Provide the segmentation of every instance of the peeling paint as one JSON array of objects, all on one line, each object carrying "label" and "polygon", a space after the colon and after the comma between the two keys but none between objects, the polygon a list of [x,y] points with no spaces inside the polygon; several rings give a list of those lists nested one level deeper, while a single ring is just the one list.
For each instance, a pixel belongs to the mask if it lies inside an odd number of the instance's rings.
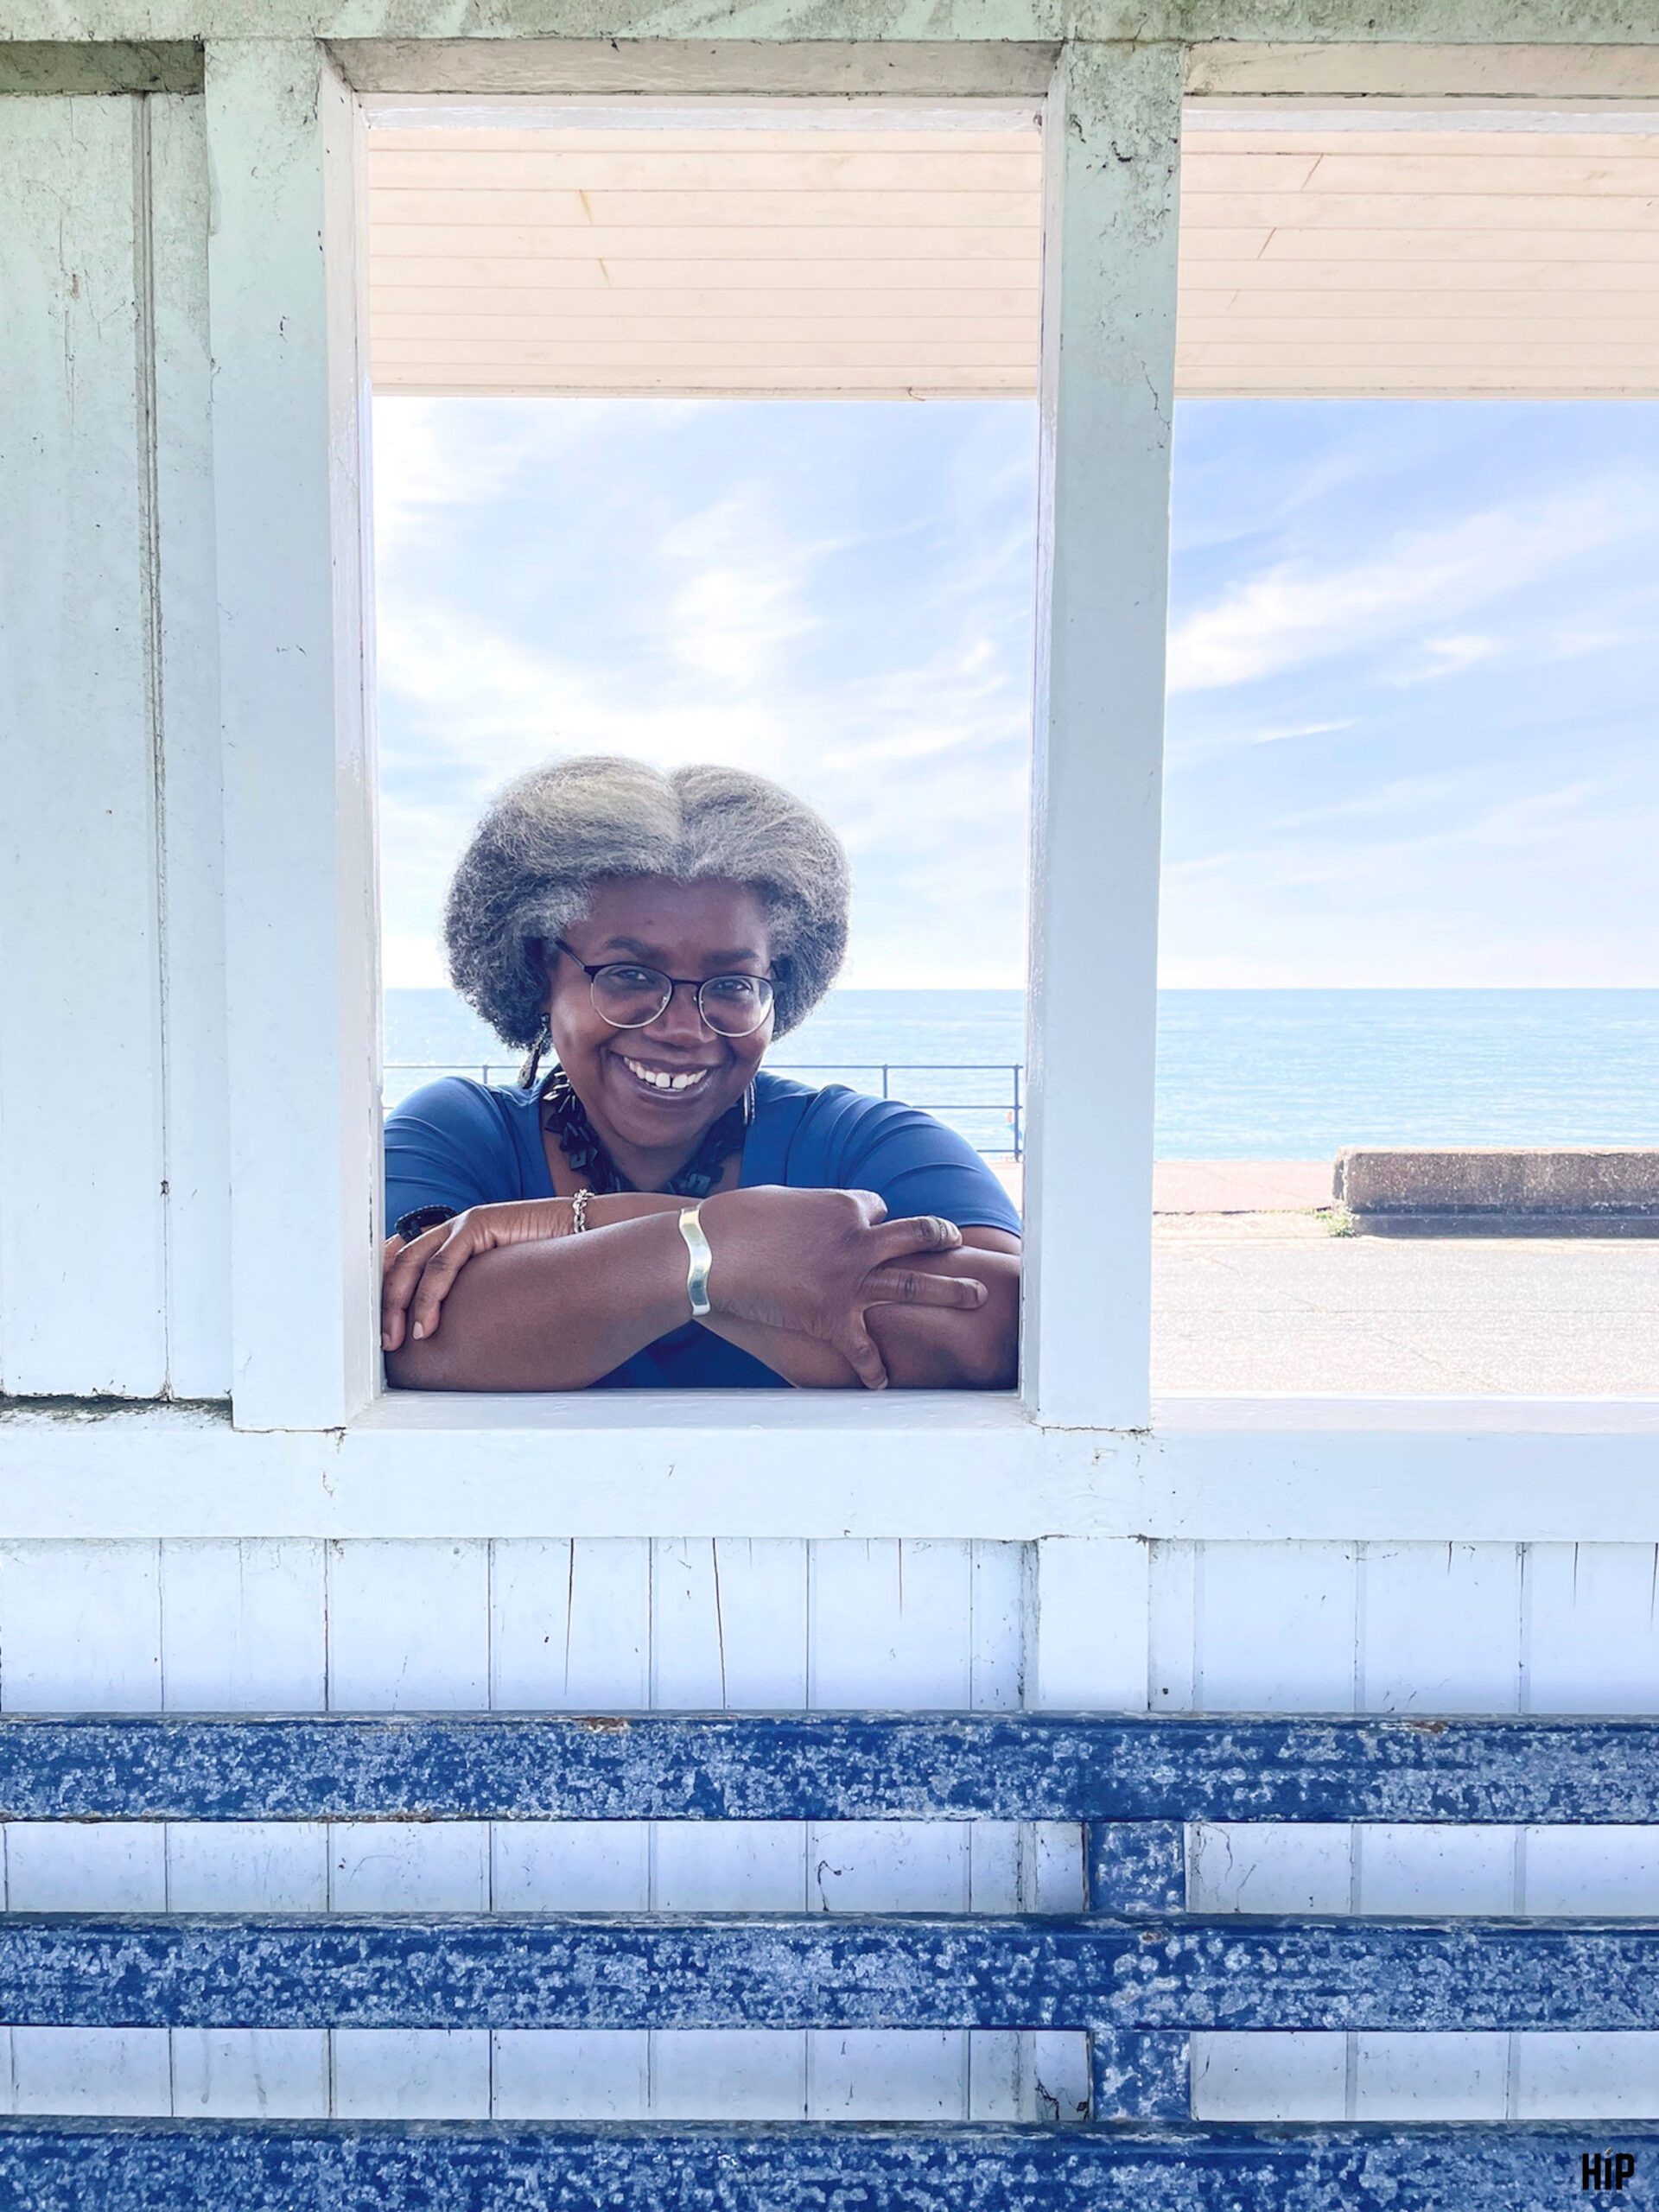
[{"label": "peeling paint", "polygon": [[[1430,1821],[1659,1824],[1659,1719],[1539,1717],[1081,1715],[1008,1713],[956,1714],[575,1714],[9,1715],[0,1719],[0,1819],[212,1820],[582,1819],[1080,1821],[1092,1823]],[[1107,1854],[1149,1849],[1146,1834],[1103,1840]]]},{"label": "peeling paint", "polygon": [[[442,2122],[400,2127],[382,2124],[112,2121],[0,2120],[0,2200],[41,2212],[133,2212],[163,2205],[175,2212],[588,2212],[625,2206],[632,2212],[1554,2212],[1577,2197],[1587,2124],[1255,2126],[1064,2127],[842,2126],[757,2129],[723,2126]],[[1659,2121],[1621,2121],[1618,2145],[1637,2152],[1636,2178],[1618,2201],[1635,2211],[1656,2204]]]}]

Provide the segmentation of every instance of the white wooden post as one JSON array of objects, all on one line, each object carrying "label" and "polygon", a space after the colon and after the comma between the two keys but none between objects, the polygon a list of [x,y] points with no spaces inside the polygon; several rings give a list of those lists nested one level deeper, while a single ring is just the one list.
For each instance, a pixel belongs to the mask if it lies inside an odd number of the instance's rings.
[{"label": "white wooden post", "polygon": [[205,79],[215,217],[210,251],[210,315],[224,748],[235,1419],[242,1427],[337,1426],[361,1408],[375,1390],[378,1341],[374,1319],[378,1198],[378,966],[372,823],[374,790],[366,467],[367,360],[361,341],[361,123],[352,93],[313,40],[247,40],[208,46]]},{"label": "white wooden post", "polygon": [[1034,734],[1029,1057],[1032,1069],[1023,1390],[1039,1421],[1060,1426],[1141,1427],[1149,1420],[1150,1230],[1160,788],[1177,254],[1177,175],[1183,61],[1178,47],[1073,43],[1064,49],[1046,111],[1038,652]]},{"label": "white wooden post", "polygon": [[164,728],[156,652],[160,586],[153,461],[156,293],[149,259],[149,112],[137,99],[44,97],[0,99],[0,1390],[11,1394],[158,1395],[167,1385],[167,1262],[156,820]]}]

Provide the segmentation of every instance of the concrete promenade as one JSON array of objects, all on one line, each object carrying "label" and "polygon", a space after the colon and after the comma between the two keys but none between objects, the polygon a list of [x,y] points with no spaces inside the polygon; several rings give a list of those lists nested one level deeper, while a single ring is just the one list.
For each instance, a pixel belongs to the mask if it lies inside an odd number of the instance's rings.
[{"label": "concrete promenade", "polygon": [[1319,1213],[1160,1214],[1154,1222],[1154,1389],[1155,1393],[1451,1394],[1659,1395],[1659,1240],[1474,1236],[1401,1239],[1333,1235]]},{"label": "concrete promenade", "polygon": [[1331,1162],[1160,1162],[1155,1180],[1153,1389],[1155,1394],[1659,1395],[1659,1239],[1476,1236],[1397,1238],[1333,1234]]}]

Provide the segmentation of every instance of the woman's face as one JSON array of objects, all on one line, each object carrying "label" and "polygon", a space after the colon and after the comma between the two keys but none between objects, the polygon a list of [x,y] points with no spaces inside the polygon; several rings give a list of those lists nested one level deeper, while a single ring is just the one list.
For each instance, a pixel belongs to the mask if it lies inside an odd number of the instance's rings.
[{"label": "woman's face", "polygon": [[[595,1010],[584,969],[550,944],[548,1017],[556,1055],[611,1154],[631,1180],[645,1185],[665,1179],[690,1158],[709,1126],[741,1098],[762,1059],[772,1033],[772,1013],[752,1034],[734,1038],[717,1033],[702,1020],[693,989],[677,988],[664,1013],[642,1028],[615,1029]],[[586,965],[634,961],[674,977],[702,981],[719,974],[772,974],[772,948],[766,907],[752,887],[719,878],[683,882],[657,876],[604,879],[596,885],[587,913],[563,931],[564,941]]]}]

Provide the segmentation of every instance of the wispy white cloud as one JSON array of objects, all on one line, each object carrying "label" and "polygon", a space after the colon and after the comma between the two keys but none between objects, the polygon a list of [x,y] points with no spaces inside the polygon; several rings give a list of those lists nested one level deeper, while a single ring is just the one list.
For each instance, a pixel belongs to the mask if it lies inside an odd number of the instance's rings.
[{"label": "wispy white cloud", "polygon": [[1427,618],[1438,620],[1483,607],[1616,537],[1634,526],[1630,504],[1609,490],[1517,503],[1435,528],[1402,532],[1376,558],[1344,564],[1285,562],[1228,588],[1218,599],[1171,627],[1168,681],[1173,693],[1249,684],[1311,664],[1388,645]]},{"label": "wispy white cloud", "polygon": [[1424,638],[1419,647],[1421,659],[1398,666],[1388,679],[1397,687],[1406,687],[1455,676],[1498,658],[1505,652],[1504,642],[1493,635],[1464,632],[1453,635]]}]

